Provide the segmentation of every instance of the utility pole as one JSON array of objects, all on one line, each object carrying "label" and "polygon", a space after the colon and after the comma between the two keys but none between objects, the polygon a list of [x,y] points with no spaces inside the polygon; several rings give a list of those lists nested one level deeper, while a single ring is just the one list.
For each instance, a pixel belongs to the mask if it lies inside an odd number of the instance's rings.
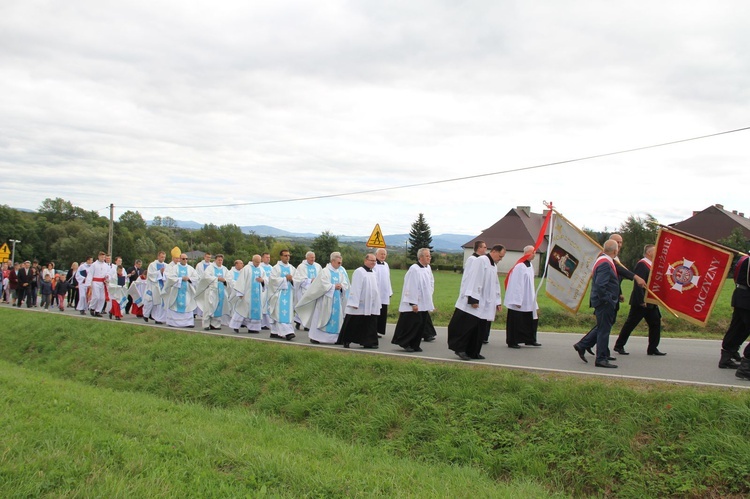
[{"label": "utility pole", "polygon": [[113,217],[114,205],[110,203],[110,215],[109,224],[108,247],[108,254],[112,255],[113,237]]},{"label": "utility pole", "polygon": [[12,265],[15,264],[15,249],[16,243],[20,243],[22,241],[20,240],[11,239],[9,240],[12,244],[12,248],[11,263]]}]

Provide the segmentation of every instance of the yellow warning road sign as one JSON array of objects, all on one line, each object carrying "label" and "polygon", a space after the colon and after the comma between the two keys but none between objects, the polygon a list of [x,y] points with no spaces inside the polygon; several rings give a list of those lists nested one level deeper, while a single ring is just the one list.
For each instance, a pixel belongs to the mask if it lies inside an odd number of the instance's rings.
[{"label": "yellow warning road sign", "polygon": [[7,243],[3,243],[3,244],[0,248],[0,262],[7,262],[10,255],[10,251],[8,247]]},{"label": "yellow warning road sign", "polygon": [[366,244],[367,247],[376,248],[386,248],[386,244],[382,233],[379,224],[376,224],[373,230],[371,235]]}]

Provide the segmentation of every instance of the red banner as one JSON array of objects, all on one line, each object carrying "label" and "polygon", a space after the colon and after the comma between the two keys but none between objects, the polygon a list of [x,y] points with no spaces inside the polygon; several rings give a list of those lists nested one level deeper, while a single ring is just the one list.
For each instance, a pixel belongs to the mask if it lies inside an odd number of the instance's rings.
[{"label": "red banner", "polygon": [[[698,239],[682,232],[661,228],[657,238],[655,258],[648,282],[648,289],[652,292],[679,316],[689,321],[702,325],[707,323],[712,309],[719,295],[733,260],[733,254],[707,241]],[[645,301],[649,303],[659,304],[650,294]]]}]

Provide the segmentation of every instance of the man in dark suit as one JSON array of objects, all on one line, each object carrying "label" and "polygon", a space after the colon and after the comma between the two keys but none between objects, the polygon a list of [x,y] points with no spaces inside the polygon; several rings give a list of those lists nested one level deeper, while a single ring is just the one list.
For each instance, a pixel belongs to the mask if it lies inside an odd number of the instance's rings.
[{"label": "man in dark suit", "polygon": [[[142,268],[142,260],[138,259],[134,261],[134,266],[126,270],[129,284],[132,284],[144,271]],[[125,313],[129,315],[133,300],[129,294],[127,298],[127,303],[125,309]]]},{"label": "man in dark suit", "polygon": [[[746,254],[736,263],[734,271],[735,289],[732,296],[731,304],[734,309],[729,327],[723,339],[720,360],[718,367],[724,369],[738,369],[737,377],[750,380],[750,343],[745,349],[741,358],[739,356],[739,349],[750,334],[750,268],[748,264],[750,260]],[[735,361],[738,357],[742,361],[739,366]]]},{"label": "man in dark suit", "polygon": [[[662,356],[667,355],[657,349],[660,340],[661,322],[661,315],[657,305],[645,303],[646,293],[645,289],[639,286],[634,286],[629,300],[630,311],[615,343],[614,351],[621,355],[629,355],[624,348],[632,332],[641,320],[645,319],[649,329],[649,339],[647,351],[648,355]],[[634,273],[646,281],[648,280],[656,250],[654,244],[649,244],[644,247],[643,257],[635,266]]]},{"label": "man in dark suit", "polygon": [[17,288],[17,307],[21,306],[25,297],[26,298],[27,308],[31,308],[33,303],[33,293],[32,282],[35,278],[35,276],[31,270],[31,262],[26,260],[17,272],[17,277],[18,281]]},{"label": "man in dark suit", "polygon": [[617,241],[609,240],[604,243],[604,254],[599,257],[594,265],[590,298],[590,306],[594,308],[594,314],[596,318],[596,325],[591,334],[586,335],[582,340],[575,344],[574,348],[584,362],[588,362],[585,357],[586,349],[596,344],[596,356],[595,367],[616,368],[617,366],[609,362],[608,343],[611,329],[616,316],[616,309],[619,299],[620,284],[614,260],[618,250]]}]

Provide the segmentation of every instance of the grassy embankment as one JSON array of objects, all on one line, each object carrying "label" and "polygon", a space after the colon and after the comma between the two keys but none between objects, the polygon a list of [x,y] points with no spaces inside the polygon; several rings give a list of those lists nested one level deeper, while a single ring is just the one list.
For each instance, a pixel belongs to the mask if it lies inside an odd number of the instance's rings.
[{"label": "grassy embankment", "polygon": [[[708,325],[704,328],[674,317],[666,311],[662,310],[663,337],[721,338],[725,333],[731,318],[731,296],[733,289],[733,282],[728,279],[723,288],[719,300],[714,308]],[[540,318],[539,327],[540,331],[581,332],[588,331],[595,323],[592,310],[588,305],[588,291],[578,313],[573,315],[545,295],[543,286],[539,294]],[[460,285],[461,274],[444,271],[434,272],[435,284],[434,302],[437,310],[433,315],[434,325],[447,326],[454,309]],[[398,315],[398,303],[400,299],[405,270],[391,270],[393,293],[389,310],[389,321],[395,323]],[[615,336],[627,316],[629,308],[628,302],[632,288],[632,281],[625,280],[622,285],[626,302],[622,304],[618,319],[613,329]],[[494,323],[492,328],[505,329],[506,310],[503,310]],[[647,335],[647,328],[644,320],[634,332],[635,335]],[[505,277],[501,275],[501,286]]]},{"label": "grassy embankment", "polygon": [[296,348],[287,345],[176,333],[169,330],[0,309],[0,381],[3,386],[3,447],[0,453],[1,495],[105,495],[220,496],[265,493],[286,496],[411,495],[434,496],[532,496],[545,490],[576,495],[607,495],[625,497],[701,496],[746,496],[750,491],[750,452],[745,439],[750,420],[750,395],[746,392],[615,381],[585,380],[570,376],[534,374],[475,366],[459,366]]}]

